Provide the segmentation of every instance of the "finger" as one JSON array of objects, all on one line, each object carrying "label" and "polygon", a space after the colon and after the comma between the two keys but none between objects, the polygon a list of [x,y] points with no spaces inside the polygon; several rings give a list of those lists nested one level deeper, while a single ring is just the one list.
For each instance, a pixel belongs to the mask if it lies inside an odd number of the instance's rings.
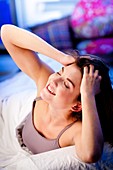
[{"label": "finger", "polygon": [[99,75],[99,70],[95,70],[94,75],[96,77],[100,76]]},{"label": "finger", "polygon": [[102,79],[102,76],[98,76],[98,78],[101,82]]},{"label": "finger", "polygon": [[95,70],[94,76],[97,80],[101,81],[102,77],[102,76],[99,75],[99,70]]},{"label": "finger", "polygon": [[102,78],[101,76],[98,76],[94,79],[98,82],[101,82]]},{"label": "finger", "polygon": [[90,73],[90,75],[94,74],[94,66],[92,65],[90,65],[89,75]]},{"label": "finger", "polygon": [[84,69],[84,74],[88,74],[88,66],[85,66]]}]

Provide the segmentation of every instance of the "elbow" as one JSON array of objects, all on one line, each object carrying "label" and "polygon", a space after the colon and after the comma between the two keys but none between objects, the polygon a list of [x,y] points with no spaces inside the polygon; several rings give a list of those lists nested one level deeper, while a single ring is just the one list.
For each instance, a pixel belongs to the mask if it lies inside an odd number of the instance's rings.
[{"label": "elbow", "polygon": [[2,24],[1,31],[1,38],[3,42],[5,39],[7,39],[8,36],[6,36],[10,34],[8,32],[10,25],[8,24],[4,24],[3,26]]},{"label": "elbow", "polygon": [[98,140],[99,143],[94,144],[96,145],[87,146],[85,145],[84,147],[84,145],[80,147],[76,148],[77,154],[81,161],[87,163],[95,163],[100,160],[103,152],[103,149],[104,143],[102,139],[100,142]]},{"label": "elbow", "polygon": [[95,163],[101,158],[102,154],[102,149],[96,149],[95,151],[91,151],[89,150],[88,152],[88,150],[84,152],[83,151],[79,153],[77,153],[78,157],[82,162],[87,163]]},{"label": "elbow", "polygon": [[1,31],[1,37],[3,40],[4,35],[5,37],[7,26],[7,24],[3,25],[2,24]]},{"label": "elbow", "polygon": [[1,38],[3,42],[6,36],[6,25],[4,25],[1,27],[1,33],[0,31],[1,34]]},{"label": "elbow", "polygon": [[99,154],[88,154],[81,158],[82,161],[86,163],[95,163],[101,158],[101,154],[97,153]]}]

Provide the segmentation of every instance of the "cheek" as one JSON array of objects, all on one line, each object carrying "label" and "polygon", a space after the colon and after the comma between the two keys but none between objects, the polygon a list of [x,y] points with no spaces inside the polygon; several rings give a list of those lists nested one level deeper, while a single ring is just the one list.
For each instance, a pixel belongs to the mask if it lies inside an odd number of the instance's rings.
[{"label": "cheek", "polygon": [[57,93],[57,98],[58,96],[59,100],[66,102],[70,101],[70,96],[72,96],[72,94],[69,90],[64,88],[60,88]]},{"label": "cheek", "polygon": [[64,88],[66,87],[59,87],[57,90],[57,95],[60,96],[66,96],[68,93],[66,89]]}]

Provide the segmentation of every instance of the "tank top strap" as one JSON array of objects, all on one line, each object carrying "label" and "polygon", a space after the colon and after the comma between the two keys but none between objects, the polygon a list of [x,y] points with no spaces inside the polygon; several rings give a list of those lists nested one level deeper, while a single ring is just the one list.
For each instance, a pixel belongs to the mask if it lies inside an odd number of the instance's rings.
[{"label": "tank top strap", "polygon": [[38,101],[43,99],[39,96],[40,97],[36,97],[34,100],[34,101]]},{"label": "tank top strap", "polygon": [[36,101],[42,100],[43,99],[39,96],[40,97],[36,97],[33,102],[32,107],[32,113],[33,113]]},{"label": "tank top strap", "polygon": [[59,140],[59,139],[63,133],[73,125],[77,120],[75,120],[75,121],[66,126],[59,134],[57,137],[57,140]]}]

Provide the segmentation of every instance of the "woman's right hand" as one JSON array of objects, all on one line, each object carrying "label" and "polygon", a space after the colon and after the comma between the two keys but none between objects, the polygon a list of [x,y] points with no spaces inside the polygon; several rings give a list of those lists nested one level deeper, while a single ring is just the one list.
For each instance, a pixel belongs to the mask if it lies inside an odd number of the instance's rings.
[{"label": "woman's right hand", "polygon": [[65,54],[61,57],[60,58],[60,63],[65,66],[69,65],[75,62],[75,58],[74,57],[70,55]]}]

